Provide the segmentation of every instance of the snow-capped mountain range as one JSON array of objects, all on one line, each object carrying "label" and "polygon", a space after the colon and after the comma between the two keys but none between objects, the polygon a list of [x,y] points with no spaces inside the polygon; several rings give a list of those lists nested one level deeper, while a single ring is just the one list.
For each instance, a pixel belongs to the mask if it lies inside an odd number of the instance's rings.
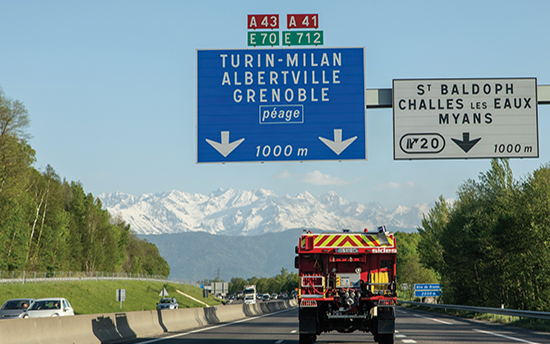
[{"label": "snow-capped mountain range", "polygon": [[245,191],[221,188],[207,195],[186,193],[175,190],[157,194],[145,194],[136,196],[120,192],[103,194],[98,197],[112,216],[120,215],[137,234],[149,235],[188,232],[203,232],[236,236],[249,236],[298,228],[328,231],[347,228],[353,231],[360,231],[367,228],[374,231],[378,225],[385,225],[391,231],[414,231],[421,223],[422,217],[429,209],[428,204],[418,204],[412,207],[399,206],[391,211],[376,202],[364,204],[346,201],[333,191],[316,198],[307,192],[292,197],[287,195],[281,197],[269,190],[259,189]]}]

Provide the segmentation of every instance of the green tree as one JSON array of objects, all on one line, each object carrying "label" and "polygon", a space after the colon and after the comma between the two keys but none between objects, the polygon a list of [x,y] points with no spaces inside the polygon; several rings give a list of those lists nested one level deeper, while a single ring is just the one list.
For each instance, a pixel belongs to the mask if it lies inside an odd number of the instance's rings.
[{"label": "green tree", "polygon": [[[443,251],[442,287],[444,291],[444,302],[468,305],[500,306],[501,298],[501,289],[506,275],[502,261],[502,252],[494,243],[494,228],[503,217],[510,210],[517,192],[517,184],[513,179],[512,173],[507,160],[500,160],[492,159],[491,164],[491,169],[484,174],[480,175],[479,182],[469,180],[459,187],[458,198],[454,205],[447,224],[444,228],[440,241]],[[506,228],[500,227],[501,232]]]},{"label": "green tree", "polygon": [[396,273],[398,282],[401,286],[408,285],[408,289],[402,290],[406,293],[405,298],[411,298],[414,284],[421,283],[435,283],[439,281],[434,271],[423,266],[420,261],[420,256],[418,250],[419,244],[422,238],[419,233],[412,233],[396,232],[395,235],[397,246]]},{"label": "green tree", "polygon": [[[548,311],[550,310],[550,165],[546,164],[534,172],[523,185],[523,201],[519,205],[524,211],[525,215],[521,220],[520,235],[521,237],[518,241],[523,239],[524,249],[522,253],[517,252],[516,256],[522,255],[523,261],[529,260],[530,265],[530,269],[523,271],[532,291],[532,295],[527,295],[525,309]],[[517,271],[522,268],[516,265]]]},{"label": "green tree", "polygon": [[493,257],[499,276],[498,280],[499,284],[498,294],[499,298],[495,303],[500,302],[509,308],[547,311],[550,307],[550,251],[548,245],[550,241],[550,168],[548,164],[533,172],[521,185],[521,188],[514,193],[507,211],[500,214],[492,232],[495,249],[498,254]]},{"label": "green tree", "polygon": [[433,208],[429,210],[428,214],[423,216],[422,222],[422,226],[417,228],[420,238],[418,245],[418,250],[420,258],[420,262],[425,266],[434,270],[436,273],[441,274],[444,265],[443,256],[443,249],[440,242],[444,229],[448,222],[451,206],[441,195]]},{"label": "green tree", "polygon": [[27,262],[26,269],[33,271],[53,271],[65,268],[66,261],[69,255],[68,236],[69,215],[66,211],[63,201],[63,188],[60,177],[56,174],[52,167],[48,165],[43,173],[33,170],[31,186],[29,189],[29,193],[33,198],[32,218],[29,224],[29,244],[27,252]]},{"label": "green tree", "polygon": [[8,98],[0,88],[0,270],[23,269],[41,271],[67,270],[93,272],[98,271],[125,271],[168,276],[171,270],[165,259],[161,257],[156,246],[144,240],[140,240],[130,232],[130,227],[119,218],[113,219],[103,207],[99,199],[94,198],[92,194],[86,194],[81,183],[62,181],[51,166],[47,166],[44,172],[37,171],[32,165],[35,160],[35,152],[27,142],[30,136],[27,132],[30,121],[28,112],[22,102]]},{"label": "green tree", "polygon": [[129,239],[129,243],[126,250],[126,258],[123,265],[123,269],[125,272],[155,275],[169,276],[170,272],[170,267],[164,258],[160,256],[158,249],[155,245],[144,240],[138,238],[134,232],[130,232]]},{"label": "green tree", "polygon": [[70,270],[79,271],[85,271],[84,256],[85,253],[84,246],[87,239],[87,234],[85,230],[86,226],[86,213],[85,194],[82,185],[79,183],[71,182],[70,184],[64,181],[64,197],[66,210],[69,215],[69,246],[71,247],[70,256],[68,259],[68,263]]},{"label": "green tree", "polygon": [[238,277],[233,277],[230,282],[229,285],[229,294],[235,294],[239,291],[243,290],[245,285],[249,284],[248,283],[247,281],[242,278]]},{"label": "green tree", "polygon": [[20,270],[25,264],[26,254],[28,242],[26,233],[27,231],[27,222],[25,216],[25,209],[17,201],[4,198],[0,198],[0,231],[1,249],[0,268],[3,270]]},{"label": "green tree", "polygon": [[28,211],[32,206],[32,201],[25,192],[29,184],[29,174],[30,168],[35,159],[35,152],[26,141],[29,137],[26,131],[30,122],[27,110],[22,102],[8,98],[0,87],[0,234],[0,268],[11,270],[22,268],[26,262],[26,253],[28,249],[28,235],[27,231]]}]

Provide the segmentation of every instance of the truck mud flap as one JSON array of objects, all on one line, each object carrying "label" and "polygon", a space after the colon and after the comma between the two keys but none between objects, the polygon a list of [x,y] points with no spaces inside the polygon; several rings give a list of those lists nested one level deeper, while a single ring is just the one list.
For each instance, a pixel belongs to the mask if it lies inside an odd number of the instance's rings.
[{"label": "truck mud flap", "polygon": [[299,308],[299,334],[317,334],[317,307],[310,308]]},{"label": "truck mud flap", "polygon": [[382,307],[378,306],[378,322],[377,326],[378,326],[377,332],[380,334],[385,334],[394,333],[395,329],[395,306],[387,307]]}]

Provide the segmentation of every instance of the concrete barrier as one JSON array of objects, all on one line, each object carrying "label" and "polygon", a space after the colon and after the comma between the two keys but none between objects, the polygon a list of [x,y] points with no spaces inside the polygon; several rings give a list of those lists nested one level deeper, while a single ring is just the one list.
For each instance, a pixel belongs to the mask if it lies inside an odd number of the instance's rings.
[{"label": "concrete barrier", "polygon": [[217,311],[218,317],[221,322],[229,322],[245,318],[246,316],[242,305],[234,304],[236,305],[229,305],[218,307]]},{"label": "concrete barrier", "polygon": [[0,320],[0,344],[71,344],[75,343],[84,344],[103,344],[128,339],[159,336],[164,333],[190,330],[208,325],[229,322],[276,311],[291,308],[297,305],[296,300],[275,302],[259,303],[252,305],[231,305],[203,308],[193,308],[173,310],[132,312],[72,316],[68,317],[20,319]]}]

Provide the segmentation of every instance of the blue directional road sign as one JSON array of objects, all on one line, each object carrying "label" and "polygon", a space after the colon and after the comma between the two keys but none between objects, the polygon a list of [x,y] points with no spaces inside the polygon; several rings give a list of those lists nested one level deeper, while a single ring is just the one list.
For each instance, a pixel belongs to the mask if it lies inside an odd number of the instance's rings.
[{"label": "blue directional road sign", "polygon": [[421,291],[415,290],[415,297],[436,297],[441,295],[441,290],[427,290]]},{"label": "blue directional road sign", "polygon": [[415,290],[422,290],[420,291],[427,290],[441,290],[441,284],[415,284]]},{"label": "blue directional road sign", "polygon": [[278,161],[335,160],[355,160],[366,159],[365,80],[364,48],[302,48],[298,49],[246,49],[224,50],[197,50],[197,163],[257,162]]}]

